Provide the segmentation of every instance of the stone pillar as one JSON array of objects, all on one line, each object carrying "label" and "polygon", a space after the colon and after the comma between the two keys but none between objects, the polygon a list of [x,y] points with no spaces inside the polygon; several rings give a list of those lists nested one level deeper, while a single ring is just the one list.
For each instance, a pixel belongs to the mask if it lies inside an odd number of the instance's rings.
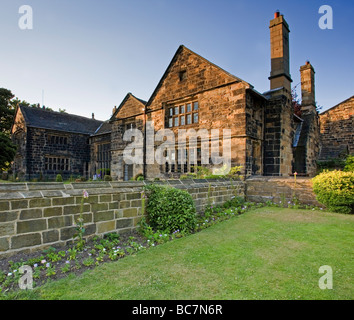
[{"label": "stone pillar", "polygon": [[290,95],[291,91],[291,84],[292,80],[290,75],[289,58],[289,27],[283,16],[278,11],[274,15],[274,19],[270,21],[270,27],[269,25],[270,33],[271,55],[271,70],[269,79],[270,81],[270,88],[271,90],[283,87]]},{"label": "stone pillar", "polygon": [[269,99],[265,108],[264,149],[264,171],[263,175],[280,176],[288,176],[292,171],[293,154],[292,150],[293,128],[293,112],[291,104],[291,82],[289,62],[289,27],[283,16],[277,11],[270,23],[271,61],[270,86],[270,91],[263,94]]},{"label": "stone pillar", "polygon": [[306,64],[300,67],[301,79],[301,91],[302,97],[301,112],[301,116],[304,121],[301,136],[305,149],[305,153],[301,156],[305,157],[305,173],[309,176],[314,176],[316,173],[316,161],[318,157],[319,149],[319,125],[318,114],[316,109],[315,94],[315,72],[313,67],[308,60]]}]

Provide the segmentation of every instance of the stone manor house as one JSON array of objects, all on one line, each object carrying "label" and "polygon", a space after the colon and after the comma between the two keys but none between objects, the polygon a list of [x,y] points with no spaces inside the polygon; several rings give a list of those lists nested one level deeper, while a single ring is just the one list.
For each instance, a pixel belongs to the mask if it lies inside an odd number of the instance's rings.
[{"label": "stone manor house", "polygon": [[[289,65],[289,27],[283,16],[277,11],[269,24],[271,53],[270,90],[263,93],[258,92],[251,84],[231,74],[182,45],[177,50],[166,70],[148,101],[141,100],[129,92],[119,106],[114,108],[110,120],[100,121],[69,114],[22,106],[17,108],[12,131],[12,140],[19,146],[13,165],[14,173],[28,179],[43,177],[53,179],[59,172],[65,179],[70,176],[92,178],[94,174],[111,174],[113,180],[128,180],[141,173],[147,178],[162,178],[175,177],[195,170],[195,165],[201,165],[201,151],[202,137],[198,137],[196,145],[185,144],[185,149],[167,150],[165,164],[146,161],[150,155],[147,148],[147,130],[155,132],[167,128],[176,133],[178,129],[209,129],[231,129],[231,166],[242,166],[242,175],[288,176],[295,172],[312,177],[316,170],[316,161],[321,151],[320,136],[320,118],[316,110],[314,68],[308,61],[300,68],[302,101],[300,110],[294,110],[291,93],[291,77]],[[123,140],[123,133],[134,128],[140,129],[143,135],[143,143],[139,147],[143,154],[143,162],[136,164],[125,163],[123,153],[129,142]],[[343,142],[339,141],[337,149],[353,149],[352,124],[349,128],[349,139]],[[347,100],[346,122],[353,121],[353,97]],[[177,161],[180,151],[185,154],[186,162]],[[328,128],[331,120],[324,115]],[[153,142],[156,148],[163,142]],[[147,127],[153,121],[153,128]]]}]

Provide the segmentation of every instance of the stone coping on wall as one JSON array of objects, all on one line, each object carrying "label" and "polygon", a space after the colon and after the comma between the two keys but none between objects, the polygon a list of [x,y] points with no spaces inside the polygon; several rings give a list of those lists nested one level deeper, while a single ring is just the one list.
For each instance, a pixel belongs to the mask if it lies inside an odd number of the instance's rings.
[{"label": "stone coping on wall", "polygon": [[[119,193],[124,192],[131,192],[141,190],[145,185],[152,184],[170,185],[176,188],[183,189],[213,186],[230,185],[230,179],[184,179],[180,180],[171,179],[167,180],[162,180],[150,181],[152,180],[134,181],[86,182],[78,182],[67,184],[59,182],[34,182],[12,183],[0,183],[0,200],[24,199],[48,197],[62,197],[77,196],[82,194],[82,190],[87,190],[91,194]],[[241,180],[233,180],[235,183]]]}]

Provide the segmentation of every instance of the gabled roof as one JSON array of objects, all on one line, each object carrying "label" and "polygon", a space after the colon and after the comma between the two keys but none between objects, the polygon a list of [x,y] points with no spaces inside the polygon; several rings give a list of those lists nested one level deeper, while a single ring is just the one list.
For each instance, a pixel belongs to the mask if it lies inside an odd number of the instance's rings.
[{"label": "gabled roof", "polygon": [[24,117],[25,122],[27,127],[31,127],[61,131],[74,133],[89,134],[93,134],[102,123],[102,121],[71,114],[52,111],[40,108],[29,107],[21,105],[19,107]]},{"label": "gabled roof", "polygon": [[320,113],[320,115],[322,115],[335,108],[339,106],[344,103],[345,103],[350,100],[354,98],[354,95],[350,97],[341,102],[334,106]]},{"label": "gabled roof", "polygon": [[190,53],[196,56],[204,61],[208,64],[216,68],[235,80],[236,81],[245,83],[248,87],[253,89],[253,86],[249,83],[231,74],[220,67],[211,62],[193,51],[189,49],[183,45],[180,45],[172,59],[166,70],[163,75],[154,91],[146,104],[147,108],[150,105],[162,84],[176,60],[183,50],[187,50]]},{"label": "gabled roof", "polygon": [[135,96],[130,92],[125,96],[125,97],[113,114],[111,118],[111,120],[113,120],[117,117],[116,116],[121,109],[130,97],[131,97],[137,101],[137,102],[142,104],[145,107],[147,103],[147,102],[143,100],[138,98]]}]

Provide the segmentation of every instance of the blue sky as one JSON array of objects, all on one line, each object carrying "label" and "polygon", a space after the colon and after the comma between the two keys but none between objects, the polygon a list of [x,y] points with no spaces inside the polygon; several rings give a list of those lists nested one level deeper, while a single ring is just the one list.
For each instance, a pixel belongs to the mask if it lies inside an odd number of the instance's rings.
[{"label": "blue sky", "polygon": [[[131,92],[139,98],[148,100],[178,47],[182,44],[231,73],[251,83],[258,91],[263,92],[269,89],[270,58],[269,23],[275,11],[280,10],[290,26],[290,68],[294,86],[300,82],[299,68],[308,59],[315,68],[316,100],[325,110],[346,99],[354,94],[354,62],[354,0],[297,1],[177,0],[0,0],[0,37],[2,41],[0,53],[0,86],[9,89],[18,97],[31,103],[42,103],[42,92],[44,92],[44,104],[56,110],[65,108],[67,112],[90,117],[93,112],[97,119],[104,120],[109,118],[115,105],[119,105],[127,93]],[[321,30],[317,24],[321,16],[318,12],[320,6],[326,4],[333,8],[333,30]],[[33,8],[33,30],[21,30],[17,24],[20,18],[19,7],[26,4]]]}]

